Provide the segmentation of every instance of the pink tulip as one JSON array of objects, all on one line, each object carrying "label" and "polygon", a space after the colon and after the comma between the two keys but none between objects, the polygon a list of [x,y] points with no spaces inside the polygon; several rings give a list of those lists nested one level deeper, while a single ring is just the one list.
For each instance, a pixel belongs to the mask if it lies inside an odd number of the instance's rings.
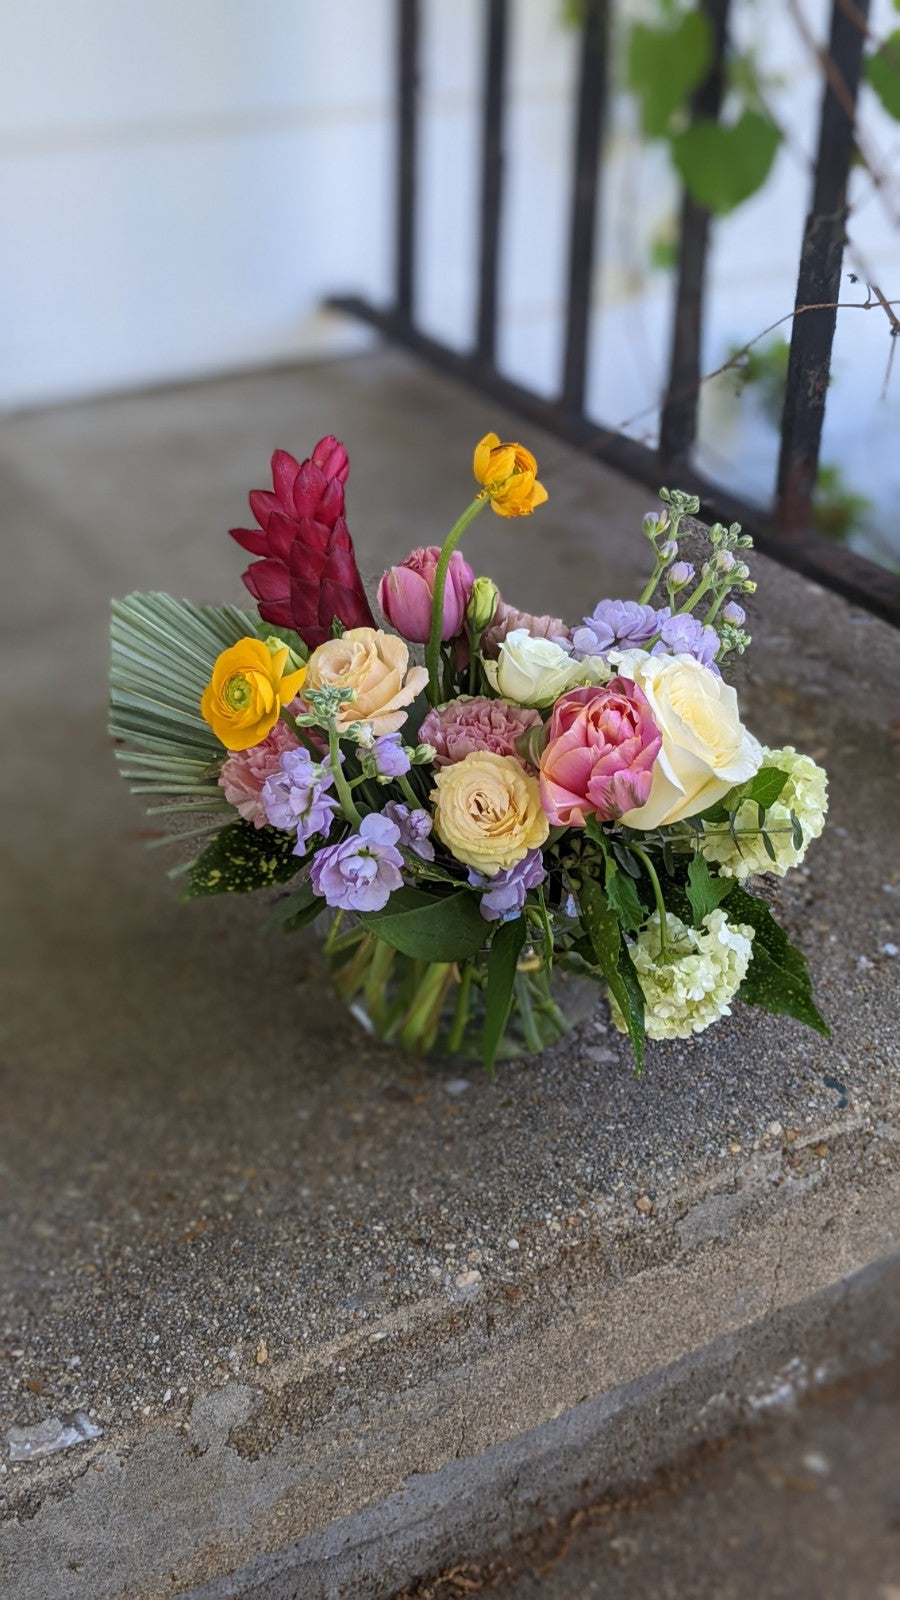
[{"label": "pink tulip", "polygon": [[619,676],[603,686],[589,686],[567,691],[554,705],[547,744],[540,761],[541,800],[545,812],[553,825],[583,827],[589,814],[603,821],[612,820],[647,802],[655,763],[663,742],[644,693],[633,681]]},{"label": "pink tulip", "polygon": [[[391,567],[383,576],[378,587],[378,602],[389,624],[407,641],[426,644],[430,637],[432,601],[436,569],[440,555],[438,546],[414,550],[401,565]],[[474,581],[474,573],[459,551],[454,551],[450,561],[445,584],[441,639],[447,641],[455,638],[463,632],[466,609]]]}]

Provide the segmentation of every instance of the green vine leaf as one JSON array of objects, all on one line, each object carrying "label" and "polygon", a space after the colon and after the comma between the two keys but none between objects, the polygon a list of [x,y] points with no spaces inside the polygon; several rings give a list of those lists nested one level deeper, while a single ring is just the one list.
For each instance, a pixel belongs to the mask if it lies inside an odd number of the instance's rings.
[{"label": "green vine leaf", "polygon": [[649,138],[665,137],[673,115],[684,106],[690,94],[704,78],[711,62],[712,44],[710,24],[704,11],[697,9],[686,13],[669,26],[655,27],[637,23],[632,29],[628,42],[627,73],[628,88],[639,98],[643,132]]},{"label": "green vine leaf", "polygon": [[730,790],[720,801],[702,813],[702,820],[711,823],[724,823],[747,800],[755,802],[765,812],[778,800],[788,780],[788,775],[783,770],[772,767],[762,767],[752,778]]},{"label": "green vine leaf", "polygon": [[518,960],[527,935],[527,922],[523,916],[502,924],[493,935],[488,956],[485,1015],[482,1039],[483,1066],[488,1074],[492,1075],[497,1051],[507,1023],[514,989]]},{"label": "green vine leaf", "polygon": [[702,925],[703,919],[718,907],[721,902],[727,898],[735,887],[735,880],[727,877],[713,877],[706,860],[701,854],[693,856],[688,869],[688,882],[686,892],[692,913],[693,927],[698,928]]},{"label": "green vine leaf", "polygon": [[596,963],[618,1004],[626,1023],[634,1052],[638,1074],[642,1071],[645,1033],[644,1022],[644,997],[627,947],[623,939],[619,920],[598,883],[586,876],[579,889],[582,920],[587,933]]},{"label": "green vine leaf", "polygon": [[673,160],[689,192],[698,203],[717,215],[727,214],[761,187],[768,175],[781,140],[781,132],[770,119],[757,111],[745,109],[735,124],[726,127],[709,118],[701,118],[671,140]]},{"label": "green vine leaf", "polygon": [[[869,57],[865,65],[866,77],[887,111],[896,119],[900,121],[900,30],[896,30],[882,43],[878,51]],[[895,0],[899,11],[900,4]]]}]

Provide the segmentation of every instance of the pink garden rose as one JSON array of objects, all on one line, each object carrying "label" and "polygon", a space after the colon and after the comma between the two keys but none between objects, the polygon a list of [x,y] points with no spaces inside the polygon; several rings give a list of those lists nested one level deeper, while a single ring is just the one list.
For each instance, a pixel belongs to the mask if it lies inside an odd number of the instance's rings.
[{"label": "pink garden rose", "polygon": [[529,729],[542,723],[537,711],[485,697],[462,697],[428,713],[419,730],[419,741],[435,748],[434,768],[439,769],[461,761],[474,752],[487,751],[498,755],[515,757],[526,766],[516,747],[516,740]]},{"label": "pink garden rose", "polygon": [[[427,643],[430,635],[432,601],[436,569],[441,552],[437,546],[413,550],[403,563],[387,570],[381,579],[378,590],[378,603],[389,624],[408,642]],[[445,583],[441,639],[445,641],[455,638],[463,632],[466,609],[474,581],[474,573],[458,549],[451,556]]]},{"label": "pink garden rose", "polygon": [[603,821],[612,820],[645,803],[650,791],[654,764],[663,742],[644,693],[630,680],[618,676],[603,686],[589,686],[568,691],[556,702],[551,718],[548,742],[540,760],[542,806],[553,825],[583,827],[588,813]]},{"label": "pink garden rose", "polygon": [[[243,818],[257,828],[267,825],[267,816],[262,801],[262,791],[267,778],[280,770],[281,754],[298,746],[298,741],[285,722],[280,719],[261,743],[245,750],[229,754],[222,767],[219,782],[229,803],[234,806]],[[295,701],[296,710],[301,709]]]}]

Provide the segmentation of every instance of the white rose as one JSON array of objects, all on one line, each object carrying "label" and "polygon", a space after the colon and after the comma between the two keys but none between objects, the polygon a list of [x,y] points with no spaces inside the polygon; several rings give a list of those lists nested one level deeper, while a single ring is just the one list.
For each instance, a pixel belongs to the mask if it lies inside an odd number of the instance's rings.
[{"label": "white rose", "polygon": [[654,655],[638,650],[619,653],[617,671],[637,684],[646,697],[663,742],[654,767],[650,794],[645,804],[622,815],[623,825],[648,831],[705,811],[737,784],[750,780],[762,764],[764,750],[740,722],[736,691],[691,655]]},{"label": "white rose", "polygon": [[502,698],[515,704],[538,708],[550,707],[566,690],[577,685],[603,681],[610,675],[605,662],[592,660],[575,661],[558,643],[546,638],[533,636],[525,629],[515,629],[510,632],[501,644],[498,660],[484,660],[484,669],[491,687]]}]

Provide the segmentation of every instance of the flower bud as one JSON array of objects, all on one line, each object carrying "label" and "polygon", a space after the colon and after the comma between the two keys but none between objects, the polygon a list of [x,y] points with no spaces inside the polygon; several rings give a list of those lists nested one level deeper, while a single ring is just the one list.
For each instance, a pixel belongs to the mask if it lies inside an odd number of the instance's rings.
[{"label": "flower bud", "polygon": [[668,540],[659,548],[659,560],[666,562],[670,562],[674,560],[678,552],[678,544],[673,540]]},{"label": "flower bud", "polygon": [[488,627],[494,618],[500,593],[490,578],[481,576],[474,581],[466,610],[466,619],[474,636],[480,636]]},{"label": "flower bud", "polygon": [[[401,565],[391,567],[383,576],[378,587],[378,602],[389,624],[408,642],[427,643],[430,637],[432,601],[436,571],[441,552],[437,546],[414,550]],[[458,549],[451,556],[445,582],[441,639],[445,641],[455,638],[462,632],[466,609],[475,576]]]},{"label": "flower bud", "polygon": [[670,568],[667,580],[670,587],[675,591],[684,587],[694,578],[694,566],[688,562],[677,562]]},{"label": "flower bud", "polygon": [[648,539],[655,540],[665,529],[668,525],[668,512],[664,510],[660,513],[647,513],[643,519],[643,532]]},{"label": "flower bud", "polygon": [[716,570],[721,573],[731,572],[736,566],[735,558],[731,551],[723,549],[718,551],[714,559],[714,565]]},{"label": "flower bud", "polygon": [[736,627],[742,626],[746,619],[746,614],[743,608],[735,602],[731,601],[724,608],[722,614],[723,620],[729,624]]},{"label": "flower bud", "polygon": [[548,739],[548,726],[542,722],[536,722],[515,739],[515,750],[521,758],[535,768],[540,767],[540,759]]}]

